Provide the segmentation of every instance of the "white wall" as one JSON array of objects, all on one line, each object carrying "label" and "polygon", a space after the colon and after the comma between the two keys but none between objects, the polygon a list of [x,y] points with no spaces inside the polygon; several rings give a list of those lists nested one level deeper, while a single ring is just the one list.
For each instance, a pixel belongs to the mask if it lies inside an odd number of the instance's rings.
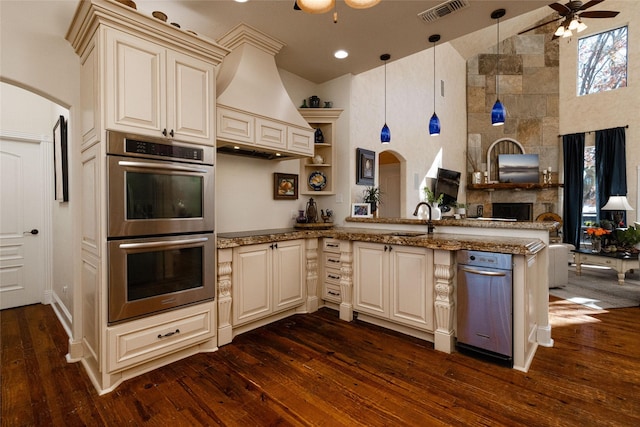
[{"label": "white wall", "polygon": [[577,50],[578,38],[560,39],[560,134],[576,133],[629,125],[626,131],[626,140],[628,199],[630,203],[637,210],[627,212],[628,221],[637,220],[640,207],[638,183],[638,168],[640,164],[640,128],[638,121],[640,114],[640,10],[636,1],[616,1],[608,0],[605,9],[621,11],[617,17],[610,19],[589,19],[585,21],[589,28],[579,35],[581,37],[628,25],[628,87],[610,91],[578,97],[576,93],[577,65]]},{"label": "white wall", "polygon": [[[466,135],[466,62],[450,44],[436,45],[436,112],[441,122],[441,135],[433,137],[428,134],[428,122],[433,112],[433,52],[431,48],[400,60],[387,62],[387,96],[386,121],[391,131],[391,144],[382,146],[380,142],[380,131],[384,123],[384,66],[354,76],[351,102],[350,143],[351,147],[350,162],[351,202],[361,202],[364,187],[355,185],[355,148],[363,148],[375,151],[392,150],[406,160],[404,167],[406,184],[405,203],[401,210],[402,217],[411,217],[416,205],[420,200],[420,185],[415,186],[415,176],[420,184],[426,175],[435,178],[438,166],[463,172],[461,182],[466,182],[466,162],[464,154]],[[464,186],[460,187],[459,200],[465,200]],[[440,93],[440,80],[444,81],[444,98]]]},{"label": "white wall", "polygon": [[[50,154],[46,157],[53,158],[52,130],[60,115],[68,118],[68,110],[40,96],[26,90],[4,83],[0,83],[0,130],[7,132],[31,136],[43,136],[39,139],[48,141],[44,148]],[[46,282],[51,284],[51,288],[44,291],[51,291],[67,313],[71,313],[73,308],[73,274],[72,263],[68,256],[73,250],[72,242],[68,237],[71,221],[69,203],[60,203],[54,200],[45,200],[45,204],[50,202],[52,210],[52,230],[53,258],[51,264],[47,263],[44,265],[52,265],[52,271],[45,271],[46,275],[52,274],[51,280]]]},{"label": "white wall", "polygon": [[[0,1],[0,39],[2,43],[0,51],[0,81],[10,83],[40,95],[56,104],[46,103],[27,94],[22,96],[12,90],[3,91],[2,126],[7,128],[36,129],[38,133],[48,134],[52,132],[53,123],[52,119],[63,113],[69,120],[69,180],[70,202],[65,204],[55,203],[53,210],[54,246],[53,290],[58,295],[70,322],[79,305],[73,291],[73,283],[79,283],[79,271],[73,259],[79,259],[79,245],[73,245],[74,239],[78,204],[74,202],[78,197],[77,175],[75,141],[79,141],[80,130],[75,115],[80,102],[79,61],[70,45],[60,34],[65,34],[77,5],[77,1]],[[61,291],[64,285],[68,286],[66,294]],[[11,92],[5,103],[4,94]],[[66,324],[73,330],[77,325]]]}]

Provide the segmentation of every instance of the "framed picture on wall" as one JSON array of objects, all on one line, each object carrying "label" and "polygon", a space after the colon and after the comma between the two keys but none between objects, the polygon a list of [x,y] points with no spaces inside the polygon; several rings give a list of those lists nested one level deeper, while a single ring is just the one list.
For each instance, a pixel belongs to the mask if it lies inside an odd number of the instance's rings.
[{"label": "framed picture on wall", "polygon": [[371,207],[370,203],[352,203],[351,216],[353,217],[357,217],[368,218],[372,217],[371,208]]},{"label": "framed picture on wall", "polygon": [[64,117],[61,114],[53,129],[54,155],[54,174],[55,196],[55,200],[62,202],[66,202],[69,200],[68,189],[68,163],[67,140],[67,124]]},{"label": "framed picture on wall", "polygon": [[285,200],[289,199],[293,200],[298,199],[298,175],[296,174],[274,173],[274,199],[279,200]]},{"label": "framed picture on wall", "polygon": [[375,151],[357,148],[356,159],[356,185],[367,185],[369,186],[374,185],[375,173]]}]

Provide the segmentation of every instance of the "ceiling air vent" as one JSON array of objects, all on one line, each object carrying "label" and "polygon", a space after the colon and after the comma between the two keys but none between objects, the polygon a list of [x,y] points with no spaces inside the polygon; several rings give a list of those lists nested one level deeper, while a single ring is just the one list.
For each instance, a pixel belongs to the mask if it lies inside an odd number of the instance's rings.
[{"label": "ceiling air vent", "polygon": [[451,0],[436,6],[432,8],[422,12],[417,15],[422,20],[426,22],[432,22],[465,8],[469,6],[469,0]]}]

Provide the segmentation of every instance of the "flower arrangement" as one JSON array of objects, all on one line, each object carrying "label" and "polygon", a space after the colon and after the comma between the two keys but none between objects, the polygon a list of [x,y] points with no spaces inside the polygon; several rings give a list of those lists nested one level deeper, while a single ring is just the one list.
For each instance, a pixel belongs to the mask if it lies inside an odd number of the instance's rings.
[{"label": "flower arrangement", "polygon": [[434,204],[435,202],[436,206],[438,206],[442,204],[444,196],[445,195],[441,193],[438,197],[436,197],[434,192],[428,187],[424,187],[423,190],[425,194],[427,202],[430,204]]},{"label": "flower arrangement", "polygon": [[601,236],[607,235],[611,233],[611,230],[607,230],[600,227],[592,227],[586,229],[587,234],[589,235],[592,240],[599,240],[603,237]]}]

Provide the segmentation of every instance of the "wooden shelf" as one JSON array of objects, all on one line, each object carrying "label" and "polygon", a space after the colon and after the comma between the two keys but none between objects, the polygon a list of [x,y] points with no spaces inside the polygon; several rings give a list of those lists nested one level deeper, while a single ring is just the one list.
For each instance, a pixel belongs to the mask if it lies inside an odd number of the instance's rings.
[{"label": "wooden shelf", "polygon": [[486,184],[468,184],[467,187],[468,190],[482,190],[486,191],[503,190],[539,190],[555,188],[559,188],[563,187],[563,184],[558,184],[526,183],[490,183]]}]

